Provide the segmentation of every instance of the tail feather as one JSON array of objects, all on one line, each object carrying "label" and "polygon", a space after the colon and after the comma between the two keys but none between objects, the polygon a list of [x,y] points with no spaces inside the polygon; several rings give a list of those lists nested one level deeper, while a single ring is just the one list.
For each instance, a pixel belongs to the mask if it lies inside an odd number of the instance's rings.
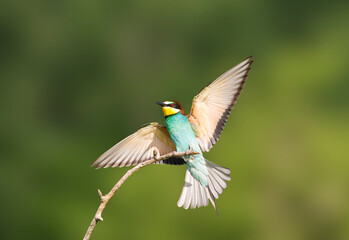
[{"label": "tail feather", "polygon": [[204,186],[198,181],[193,177],[188,169],[186,171],[185,182],[182,191],[181,195],[177,203],[178,207],[184,207],[185,209],[192,208],[198,208],[203,206],[207,206],[210,201],[216,211],[215,199],[218,199],[219,195],[223,192],[227,185],[226,181],[230,181],[230,169],[222,167],[207,160],[206,161],[206,166],[208,171],[208,175],[207,179],[208,185]]},{"label": "tail feather", "polygon": [[219,194],[221,194],[223,190],[226,186],[226,185],[225,181],[218,176],[213,170],[210,170],[209,179],[213,184],[215,189],[216,189]]}]

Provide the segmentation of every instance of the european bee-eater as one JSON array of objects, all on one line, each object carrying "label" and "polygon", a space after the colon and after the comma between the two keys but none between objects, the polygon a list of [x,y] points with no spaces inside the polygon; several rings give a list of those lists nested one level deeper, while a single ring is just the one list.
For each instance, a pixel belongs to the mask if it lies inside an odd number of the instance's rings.
[{"label": "european bee-eater", "polygon": [[226,72],[206,87],[193,99],[191,111],[186,116],[180,104],[176,101],[157,102],[162,108],[166,123],[166,127],[155,122],[148,124],[115,145],[96,160],[92,165],[98,168],[131,166],[153,158],[153,151],[157,150],[160,155],[166,154],[174,151],[183,152],[189,149],[201,153],[180,158],[172,158],[156,162],[159,164],[168,164],[177,165],[186,164],[187,167],[184,186],[180,197],[177,203],[178,207],[183,207],[186,209],[207,206],[210,201],[216,210],[215,201],[226,187],[227,185],[226,181],[230,181],[230,170],[207,160],[203,156],[202,152],[208,152],[218,140],[226,123],[227,119],[239,96],[246,79],[252,63],[252,58],[251,56]]}]

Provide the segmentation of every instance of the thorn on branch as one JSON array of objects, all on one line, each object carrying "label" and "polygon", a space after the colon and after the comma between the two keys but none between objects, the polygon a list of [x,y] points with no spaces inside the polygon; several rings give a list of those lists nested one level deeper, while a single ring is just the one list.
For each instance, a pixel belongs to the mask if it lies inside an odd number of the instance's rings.
[{"label": "thorn on branch", "polygon": [[97,222],[99,221],[103,221],[103,219],[101,215],[99,214],[97,214],[95,218]]},{"label": "thorn on branch", "polygon": [[108,197],[107,195],[104,196],[101,191],[102,190],[98,189],[98,194],[100,198],[102,203],[106,201]]},{"label": "thorn on branch", "polygon": [[153,156],[156,161],[158,159],[160,154],[159,153],[155,148],[153,151]]},{"label": "thorn on branch", "polygon": [[100,189],[98,189],[98,194],[102,201],[103,195]]}]

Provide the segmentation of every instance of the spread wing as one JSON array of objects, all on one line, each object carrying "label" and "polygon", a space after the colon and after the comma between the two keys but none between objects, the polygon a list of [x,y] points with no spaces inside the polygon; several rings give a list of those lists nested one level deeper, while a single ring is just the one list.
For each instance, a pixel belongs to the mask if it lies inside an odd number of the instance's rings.
[{"label": "spread wing", "polygon": [[218,140],[226,123],[227,119],[239,96],[246,79],[250,68],[249,68],[252,63],[252,57],[250,57],[245,60],[226,72],[201,91],[198,95],[194,97],[190,114],[188,116],[189,121],[190,121],[194,131],[195,131],[200,148],[204,151],[209,151]]},{"label": "spread wing", "polygon": [[[119,167],[135,165],[144,161],[149,160],[153,158],[153,151],[157,150],[161,156],[162,155],[175,151],[176,149],[175,145],[170,137],[166,127],[161,125],[157,123],[150,123],[129,136],[118,143],[111,148],[97,159],[92,165],[98,168],[105,167],[103,168],[112,167]],[[177,165],[180,164],[184,164],[184,160],[181,158],[170,158],[157,163],[173,164]]]}]

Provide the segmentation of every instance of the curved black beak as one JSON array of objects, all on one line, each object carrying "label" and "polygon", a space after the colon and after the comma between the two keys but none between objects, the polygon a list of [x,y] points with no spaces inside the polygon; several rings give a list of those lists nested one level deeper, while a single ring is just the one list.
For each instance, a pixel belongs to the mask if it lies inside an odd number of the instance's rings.
[{"label": "curved black beak", "polygon": [[157,104],[161,106],[165,106],[166,104],[163,102],[154,102]]}]

